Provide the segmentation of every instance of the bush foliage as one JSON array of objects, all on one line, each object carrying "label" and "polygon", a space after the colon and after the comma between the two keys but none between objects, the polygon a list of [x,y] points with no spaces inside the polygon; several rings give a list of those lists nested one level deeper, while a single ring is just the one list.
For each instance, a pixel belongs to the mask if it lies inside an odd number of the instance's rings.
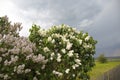
[{"label": "bush foliage", "polygon": [[42,54],[43,55],[48,59],[48,64],[47,62],[46,67],[44,70],[45,73],[44,73],[42,77],[45,79],[54,80],[75,80],[77,76],[78,77],[82,79],[88,79],[89,77],[87,73],[94,65],[94,60],[93,56],[95,53],[95,46],[96,42],[92,37],[87,34],[89,33],[85,33],[78,31],[71,27],[63,24],[63,25],[58,26],[54,26],[47,30],[41,29],[39,26],[35,25],[32,26],[32,29],[30,29],[30,34],[29,38],[32,42],[36,44],[36,48],[38,49],[38,53]]},{"label": "bush foliage", "polygon": [[5,80],[76,80],[76,78],[79,78],[85,80],[89,79],[88,70],[89,72],[94,65],[94,59],[93,55],[95,54],[95,46],[96,42],[92,37],[87,34],[89,33],[83,33],[82,31],[78,31],[71,27],[67,25],[54,26],[47,30],[42,29],[38,26],[34,24],[30,30],[30,33],[29,38],[19,36],[19,32],[21,29],[21,25],[18,23],[13,24],[15,25],[11,25],[11,24],[6,16],[4,17],[0,17],[0,79]]}]

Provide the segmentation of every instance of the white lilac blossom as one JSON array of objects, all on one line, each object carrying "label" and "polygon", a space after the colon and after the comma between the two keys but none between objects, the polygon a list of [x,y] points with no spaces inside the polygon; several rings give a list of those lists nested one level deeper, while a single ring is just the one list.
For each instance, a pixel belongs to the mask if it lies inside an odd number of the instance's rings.
[{"label": "white lilac blossom", "polygon": [[27,47],[23,47],[22,50],[24,53],[32,53],[32,48],[31,50],[30,46],[25,46]]},{"label": "white lilac blossom", "polygon": [[37,77],[34,77],[33,80],[38,80]]},{"label": "white lilac blossom", "polygon": [[59,53],[56,55],[60,58],[61,58],[61,54]]},{"label": "white lilac blossom", "polygon": [[63,73],[53,70],[53,72],[52,73],[59,76],[59,77],[63,75]]},{"label": "white lilac blossom", "polygon": [[49,42],[53,40],[52,39],[51,37],[48,37],[48,40]]},{"label": "white lilac blossom", "polygon": [[55,39],[52,39],[51,43],[55,43]]},{"label": "white lilac blossom", "polygon": [[25,68],[25,64],[21,64],[23,65],[20,65],[16,68],[19,70],[21,70]]},{"label": "white lilac blossom", "polygon": [[16,69],[17,74],[22,74],[24,72],[25,64],[21,64],[23,65],[19,65]]},{"label": "white lilac blossom", "polygon": [[33,58],[34,54],[32,53],[26,56],[26,60],[34,59]]},{"label": "white lilac blossom", "polygon": [[38,31],[38,32],[40,36],[45,36],[46,35],[46,31],[41,29]]},{"label": "white lilac blossom", "polygon": [[83,46],[85,49],[90,48],[92,48],[92,46],[93,45],[84,43]]},{"label": "white lilac blossom", "polygon": [[44,49],[44,52],[46,52],[50,51],[48,47],[44,47],[43,51]]},{"label": "white lilac blossom", "polygon": [[85,41],[88,41],[90,38],[90,36],[87,36],[85,39]]},{"label": "white lilac blossom", "polygon": [[67,42],[67,44],[66,49],[69,50],[70,50],[73,44],[69,42]]},{"label": "white lilac blossom", "polygon": [[67,75],[69,73],[70,69],[66,69],[65,72]]},{"label": "white lilac blossom", "polygon": [[67,37],[63,36],[62,35],[62,39],[64,42],[68,42],[69,40],[65,38]]},{"label": "white lilac blossom", "polygon": [[76,39],[76,37],[74,36],[70,36],[71,39]]},{"label": "white lilac blossom", "polygon": [[59,52],[57,55],[57,62],[61,62],[61,54]]},{"label": "white lilac blossom", "polygon": [[19,57],[17,56],[11,55],[11,60],[13,63],[17,61],[18,61]]},{"label": "white lilac blossom", "polygon": [[77,64],[74,65],[76,68],[80,66]]},{"label": "white lilac blossom", "polygon": [[70,57],[72,57],[74,52],[73,50],[70,51],[66,54]]},{"label": "white lilac blossom", "polygon": [[66,51],[65,49],[61,49],[62,53],[64,53],[65,55]]},{"label": "white lilac blossom", "polygon": [[4,80],[10,79],[9,78],[8,74],[5,74],[4,76]]},{"label": "white lilac blossom", "polygon": [[5,60],[4,63],[5,66],[10,65],[9,61],[7,60]]},{"label": "white lilac blossom", "polygon": [[53,51],[51,54],[50,60],[53,60],[53,58],[55,54]]},{"label": "white lilac blossom", "polygon": [[53,60],[53,57],[50,57],[50,60]]},{"label": "white lilac blossom", "polygon": [[38,75],[42,74],[38,71],[34,72]]},{"label": "white lilac blossom", "polygon": [[79,42],[80,46],[82,44],[82,40],[80,38]]},{"label": "white lilac blossom", "polygon": [[47,62],[47,60],[43,60],[46,58],[40,54],[39,54],[37,55],[32,56],[32,61],[36,63],[41,63],[46,64]]},{"label": "white lilac blossom", "polygon": [[87,33],[83,33],[82,36],[85,36],[86,34]]},{"label": "white lilac blossom", "polygon": [[71,66],[73,67],[71,68],[75,69],[80,66],[78,65],[80,64],[75,64]]},{"label": "white lilac blossom", "polygon": [[52,58],[55,54],[53,51],[51,54],[51,56]]},{"label": "white lilac blossom", "polygon": [[74,65],[71,66],[73,67],[71,68],[76,69],[76,66]]},{"label": "white lilac blossom", "polygon": [[61,62],[61,58],[57,57],[57,62]]},{"label": "white lilac blossom", "polygon": [[41,69],[45,69],[45,65],[42,65]]},{"label": "white lilac blossom", "polygon": [[77,59],[78,57],[79,59],[79,54],[78,53],[74,53]]},{"label": "white lilac blossom", "polygon": [[73,77],[75,77],[75,74],[72,74]]},{"label": "white lilac blossom", "polygon": [[2,53],[2,57],[5,57],[9,55],[8,51],[7,53],[3,54]]},{"label": "white lilac blossom", "polygon": [[25,69],[25,71],[23,72],[27,73],[31,72],[31,69]]},{"label": "white lilac blossom", "polygon": [[76,28],[73,28],[74,31],[76,31]]},{"label": "white lilac blossom", "polygon": [[77,59],[75,59],[75,62],[80,65],[81,65],[81,60]]},{"label": "white lilac blossom", "polygon": [[10,50],[8,51],[14,54],[19,54],[20,50],[19,48],[14,48]]}]

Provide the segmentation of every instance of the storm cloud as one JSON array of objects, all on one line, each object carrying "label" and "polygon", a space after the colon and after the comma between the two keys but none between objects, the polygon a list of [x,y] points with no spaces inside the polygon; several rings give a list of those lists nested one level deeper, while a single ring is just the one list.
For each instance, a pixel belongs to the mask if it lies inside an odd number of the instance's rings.
[{"label": "storm cloud", "polygon": [[29,34],[28,30],[32,27],[30,26],[34,23],[40,25],[41,27],[46,29],[49,28],[54,25],[66,24],[78,28],[76,29],[82,30],[89,33],[92,36],[98,41],[97,47],[97,55],[98,57],[99,53],[104,53],[108,56],[116,56],[120,54],[120,36],[119,38],[120,30],[120,12],[119,7],[120,1],[118,0],[33,0],[2,0],[0,4],[0,16],[2,16],[7,15],[13,23],[14,22],[21,22],[23,27],[22,31],[20,33],[21,36],[28,36]]}]

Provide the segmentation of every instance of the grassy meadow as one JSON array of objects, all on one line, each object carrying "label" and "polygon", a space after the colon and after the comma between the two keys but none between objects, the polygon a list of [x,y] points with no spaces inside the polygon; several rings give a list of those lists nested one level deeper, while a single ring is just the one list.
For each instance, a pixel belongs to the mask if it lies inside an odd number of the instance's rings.
[{"label": "grassy meadow", "polygon": [[117,66],[118,65],[120,65],[120,61],[109,61],[106,63],[100,63],[96,61],[96,66],[94,66],[94,68],[92,70],[89,74],[90,74],[91,80],[96,80],[97,78],[97,77],[101,76],[104,72],[108,71],[113,68]]}]

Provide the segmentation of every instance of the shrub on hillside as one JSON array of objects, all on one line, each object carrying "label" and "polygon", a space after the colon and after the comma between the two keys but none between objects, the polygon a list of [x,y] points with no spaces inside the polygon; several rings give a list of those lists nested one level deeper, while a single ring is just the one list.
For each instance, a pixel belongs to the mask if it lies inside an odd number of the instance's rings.
[{"label": "shrub on hillside", "polygon": [[106,63],[107,62],[107,58],[103,55],[105,54],[101,54],[98,58],[98,61],[101,63]]}]

